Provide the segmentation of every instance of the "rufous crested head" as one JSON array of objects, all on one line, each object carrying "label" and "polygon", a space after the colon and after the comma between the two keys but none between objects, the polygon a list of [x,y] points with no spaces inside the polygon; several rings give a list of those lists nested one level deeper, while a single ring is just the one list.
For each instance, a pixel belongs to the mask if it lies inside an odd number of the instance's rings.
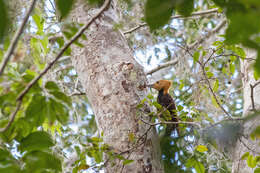
[{"label": "rufous crested head", "polygon": [[150,87],[155,89],[159,91],[163,89],[164,94],[165,94],[169,93],[169,89],[170,89],[172,82],[168,80],[160,80],[151,85],[147,85]]}]

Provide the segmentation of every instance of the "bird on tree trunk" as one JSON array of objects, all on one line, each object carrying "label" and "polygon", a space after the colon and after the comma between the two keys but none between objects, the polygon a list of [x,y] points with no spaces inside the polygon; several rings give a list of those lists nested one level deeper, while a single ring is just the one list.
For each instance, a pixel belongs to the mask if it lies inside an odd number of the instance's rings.
[{"label": "bird on tree trunk", "polygon": [[[146,86],[156,89],[159,93],[158,92],[157,102],[162,106],[162,110],[160,116],[161,117],[166,121],[171,122],[178,122],[176,107],[173,99],[169,93],[169,90],[172,84],[172,82],[168,80],[160,80],[154,83],[155,84],[148,85]],[[170,136],[173,130],[174,131],[176,129],[179,136],[179,133],[178,124],[167,124],[166,128],[165,133],[167,136]]]}]

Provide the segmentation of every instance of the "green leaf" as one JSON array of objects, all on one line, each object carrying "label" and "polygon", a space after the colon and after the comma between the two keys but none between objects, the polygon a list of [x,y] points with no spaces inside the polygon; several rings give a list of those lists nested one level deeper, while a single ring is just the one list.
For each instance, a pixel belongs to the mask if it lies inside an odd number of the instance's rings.
[{"label": "green leaf", "polygon": [[189,168],[193,167],[195,161],[194,157],[190,157],[192,158],[188,159],[185,165],[187,165],[185,166]]},{"label": "green leaf", "polygon": [[212,94],[211,98],[212,104],[217,108],[219,108],[219,105],[218,105],[216,100]]},{"label": "green leaf", "polygon": [[50,136],[47,132],[41,131],[37,131],[28,135],[26,138],[22,139],[20,144],[19,148],[22,152],[26,151],[29,152],[38,150],[42,150],[47,149],[53,146],[54,146],[54,144]]},{"label": "green leaf", "polygon": [[19,167],[18,162],[8,151],[0,148],[0,172],[3,173],[19,173],[21,172]]},{"label": "green leaf", "polygon": [[50,122],[52,124],[56,119],[63,124],[67,122],[69,114],[69,111],[67,107],[61,103],[51,98],[48,98],[37,94],[35,95],[34,95],[29,105],[26,110],[26,115],[25,117],[27,121],[33,124],[33,126],[41,126],[44,121],[47,117]]},{"label": "green leaf", "polygon": [[18,140],[19,141],[30,133],[33,127],[31,125],[25,118],[19,118],[18,120],[14,122],[14,127],[16,134],[17,132],[16,140]]},{"label": "green leaf", "polygon": [[219,80],[217,78],[215,82],[214,81],[213,90],[215,92],[217,92],[219,87]]},{"label": "green leaf", "polygon": [[194,52],[193,56],[193,60],[194,62],[198,62],[200,54],[200,53],[201,52],[197,51],[195,52]]},{"label": "green leaf", "polygon": [[179,105],[178,104],[177,109],[178,111],[182,111],[183,110],[183,106]]},{"label": "green leaf", "polygon": [[8,12],[9,10],[7,8],[4,0],[0,0],[0,41],[1,43],[7,31],[9,22]]},{"label": "green leaf", "polygon": [[58,86],[55,82],[51,81],[49,81],[45,84],[45,88],[52,91],[59,91],[60,90]]},{"label": "green leaf", "polygon": [[57,99],[64,102],[65,103],[69,106],[71,106],[72,102],[70,97],[69,97],[63,93],[59,91],[50,91],[49,93],[55,97]]},{"label": "green leaf", "polygon": [[257,163],[260,162],[260,156],[259,155],[255,157]]},{"label": "green leaf", "polygon": [[135,134],[133,133],[129,133],[128,135],[129,141],[133,143],[135,140]]},{"label": "green leaf", "polygon": [[96,151],[92,153],[93,156],[96,162],[98,163],[102,162],[103,158],[102,160],[103,156],[103,152],[100,151]]},{"label": "green leaf", "polygon": [[244,60],[246,56],[244,49],[240,48],[241,47],[236,47],[236,51],[235,51],[237,54],[239,56]]},{"label": "green leaf", "polygon": [[195,162],[196,164],[195,163],[194,167],[197,173],[205,173],[205,167],[204,166],[201,162],[197,161]]},{"label": "green leaf", "polygon": [[194,0],[177,0],[179,1],[175,1],[175,7],[179,13],[185,16],[189,16],[192,12],[194,8]]},{"label": "green leaf", "polygon": [[227,74],[228,76],[227,68],[225,67],[222,68],[222,73]]},{"label": "green leaf", "polygon": [[38,94],[34,95],[30,103],[25,112],[25,116],[26,120],[32,124],[32,126],[38,126],[42,124],[46,116],[46,105],[47,107],[46,97],[39,95],[41,94]]},{"label": "green leaf", "polygon": [[[43,30],[44,28],[43,23],[44,25],[44,19],[36,13],[34,13],[33,17],[32,15],[33,20],[35,23],[37,27],[38,31],[36,32],[43,34]],[[36,11],[39,12],[39,10]]]},{"label": "green leaf", "polygon": [[235,71],[235,64],[234,63],[230,63],[229,67],[230,69],[231,75],[233,75]]},{"label": "green leaf", "polygon": [[226,42],[229,44],[236,44],[247,41],[252,34],[259,32],[260,25],[260,21],[258,20],[259,16],[259,14],[255,13],[253,9],[251,12],[246,12],[246,13],[242,11],[233,13],[229,18],[230,18],[230,23],[226,31]]},{"label": "green leaf", "polygon": [[250,135],[251,137],[255,139],[256,138],[260,138],[260,126],[258,126],[258,128],[257,126],[255,130],[254,128],[254,130]]},{"label": "green leaf", "polygon": [[123,165],[126,165],[131,163],[135,160],[124,160],[123,163]]},{"label": "green leaf", "polygon": [[46,172],[46,170],[52,170],[52,172],[62,172],[61,161],[55,156],[49,153],[40,151],[34,151],[26,154],[22,158],[25,163],[25,172]]},{"label": "green leaf", "polygon": [[75,0],[56,0],[57,9],[58,9],[60,13],[61,19],[65,18],[69,13],[71,11],[74,1]]},{"label": "green leaf", "polygon": [[102,142],[102,138],[97,137],[93,137],[92,136],[91,141],[95,143],[99,143]]},{"label": "green leaf", "polygon": [[87,164],[81,164],[78,168],[79,171],[84,170],[86,170],[91,167]]},{"label": "green leaf", "polygon": [[241,158],[241,160],[244,160],[248,158],[249,154],[249,152],[247,152],[243,154]]},{"label": "green leaf", "polygon": [[173,2],[170,0],[163,0],[165,1],[157,0],[147,0],[146,4],[145,5],[145,20],[149,26],[151,30],[152,31],[157,29],[165,25],[169,21],[173,11]]},{"label": "green leaf", "polygon": [[0,161],[5,160],[3,159],[7,159],[6,158],[11,156],[9,152],[6,150],[0,148]]},{"label": "green leaf", "polygon": [[258,54],[257,59],[254,66],[254,70],[256,74],[253,76],[256,76],[256,78],[259,78],[260,74],[260,51],[258,51]]},{"label": "green leaf", "polygon": [[255,71],[257,70],[254,70],[254,78],[256,81],[260,78],[260,74],[259,76],[258,73]]},{"label": "green leaf", "polygon": [[145,105],[141,103],[137,105],[136,108],[139,109],[143,107]]},{"label": "green leaf", "polygon": [[256,163],[257,165],[256,160],[254,157],[255,156],[249,155],[247,159],[247,163],[250,168],[252,168],[256,167]]},{"label": "green leaf", "polygon": [[55,99],[50,98],[48,104],[49,114],[47,115],[50,121],[53,122],[57,119],[61,124],[63,124],[67,123],[69,115],[69,111],[68,108],[61,103],[54,100]]},{"label": "green leaf", "polygon": [[254,173],[260,173],[260,168],[256,168],[254,171]]},{"label": "green leaf", "polygon": [[159,110],[163,109],[162,108],[162,104],[161,106],[158,102],[153,102],[152,104]]},{"label": "green leaf", "polygon": [[184,86],[184,83],[182,81],[179,87],[180,90],[182,90]]},{"label": "green leaf", "polygon": [[195,159],[195,157],[190,157],[192,158],[188,159],[187,163],[186,161],[186,166],[190,168],[192,167],[195,168],[196,172],[199,173],[204,173],[205,172],[205,168],[202,163]]},{"label": "green leaf", "polygon": [[196,150],[203,153],[204,152],[208,151],[208,148],[206,146],[202,145],[198,145],[196,148]]},{"label": "green leaf", "polygon": [[105,0],[103,0],[86,0],[91,4],[96,4],[100,6],[100,4],[101,6],[104,1]]},{"label": "green leaf", "polygon": [[238,58],[235,56],[230,56],[230,61],[233,62]]},{"label": "green leaf", "polygon": [[147,97],[148,98],[151,100],[154,98],[152,94],[148,94]]},{"label": "green leaf", "polygon": [[206,73],[207,77],[210,78],[214,76],[215,75],[211,72],[209,71],[207,72]]}]

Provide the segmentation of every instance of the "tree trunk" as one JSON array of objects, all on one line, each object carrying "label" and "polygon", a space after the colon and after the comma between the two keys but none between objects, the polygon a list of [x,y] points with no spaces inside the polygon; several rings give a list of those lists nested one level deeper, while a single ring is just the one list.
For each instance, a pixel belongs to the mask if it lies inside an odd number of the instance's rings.
[{"label": "tree trunk", "polygon": [[[123,153],[125,151],[131,150],[123,155],[135,161],[130,164],[123,167],[122,161],[115,161],[115,167],[110,164],[105,166],[105,171],[111,173],[122,172],[131,173],[139,173],[150,172],[157,173],[164,172],[160,160],[160,151],[159,142],[154,129],[150,130],[147,134],[147,138],[143,144],[139,144],[137,148],[133,148],[133,145],[129,139],[129,134],[134,134],[136,140],[147,132],[148,126],[140,123],[137,114],[137,106],[141,100],[145,97],[146,93],[142,88],[146,82],[146,77],[141,66],[135,60],[132,52],[122,34],[113,28],[113,24],[115,24],[117,17],[115,8],[113,2],[105,13],[104,13],[94,22],[86,33],[87,40],[79,41],[84,44],[84,48],[74,46],[72,52],[72,61],[82,84],[85,89],[88,98],[94,112],[98,128],[100,133],[103,132],[103,141],[119,153]],[[81,3],[76,5],[70,19],[80,23],[85,23],[96,10],[87,10],[87,7]]]},{"label": "tree trunk", "polygon": [[[244,127],[243,136],[237,141],[235,149],[233,151],[233,158],[232,173],[252,173],[253,169],[247,166],[247,161],[241,159],[244,153],[248,152],[253,155],[259,155],[260,151],[259,142],[259,140],[251,140],[250,137],[251,132],[258,126],[260,125],[260,117],[258,116],[245,122]],[[244,103],[243,110],[244,108],[243,116],[247,116],[253,113],[252,108],[253,110],[253,104],[251,98],[252,97],[251,93],[251,89],[250,85],[254,85],[257,81],[254,78],[253,61],[244,60],[243,62],[241,59],[241,67],[243,87],[244,99]],[[260,106],[260,85],[257,85],[253,90],[253,96],[255,108],[257,110],[259,110]],[[256,52],[252,50],[246,49],[247,58],[255,58],[257,57]]]}]

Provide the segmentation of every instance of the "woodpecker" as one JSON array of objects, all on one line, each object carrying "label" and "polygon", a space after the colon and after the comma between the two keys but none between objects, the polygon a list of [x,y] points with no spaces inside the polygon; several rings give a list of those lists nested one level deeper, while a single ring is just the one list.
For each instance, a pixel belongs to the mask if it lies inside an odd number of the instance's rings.
[{"label": "woodpecker", "polygon": [[[148,87],[156,89],[158,92],[157,102],[163,107],[167,109],[171,115],[169,119],[166,119],[166,121],[174,122],[178,122],[177,114],[176,109],[175,103],[173,99],[169,93],[169,90],[172,84],[172,82],[168,80],[160,80],[151,85],[147,85]],[[170,136],[172,131],[175,129],[177,130],[178,136],[179,134],[178,124],[167,124],[165,134]]]}]

